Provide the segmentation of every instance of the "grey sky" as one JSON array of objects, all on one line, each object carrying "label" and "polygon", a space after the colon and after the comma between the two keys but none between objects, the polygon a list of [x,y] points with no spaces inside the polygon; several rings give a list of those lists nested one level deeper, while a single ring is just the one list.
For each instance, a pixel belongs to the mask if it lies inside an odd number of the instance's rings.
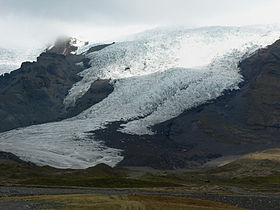
[{"label": "grey sky", "polygon": [[84,38],[92,38],[93,40],[113,38],[127,33],[137,31],[155,26],[168,25],[186,25],[192,27],[208,25],[241,25],[271,23],[277,23],[280,19],[280,0],[0,0],[0,25],[1,29],[0,42],[0,46],[9,42],[16,47],[21,45],[24,46],[32,43],[36,45],[44,40],[50,39],[63,33]]}]

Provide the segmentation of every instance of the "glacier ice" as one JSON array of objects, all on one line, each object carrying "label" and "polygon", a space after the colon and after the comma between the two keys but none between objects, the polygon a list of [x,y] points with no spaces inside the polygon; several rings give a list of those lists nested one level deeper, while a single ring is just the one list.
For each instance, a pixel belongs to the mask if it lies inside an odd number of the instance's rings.
[{"label": "glacier ice", "polygon": [[[78,98],[85,94],[95,80],[100,79],[110,79],[114,87],[114,91],[102,101],[86,110],[77,116],[60,122],[50,123],[13,130],[0,135],[0,146],[2,151],[9,151],[25,159],[41,165],[49,165],[62,168],[85,168],[102,162],[114,166],[123,159],[120,150],[106,147],[88,132],[103,128],[110,122],[123,121],[119,131],[136,135],[153,135],[152,126],[178,116],[185,110],[204,103],[221,95],[224,90],[231,90],[238,89],[238,84],[242,81],[242,77],[239,73],[238,62],[259,48],[270,44],[278,38],[280,28],[268,26],[249,26],[245,27],[210,27],[194,29],[186,29],[182,28],[163,30],[153,30],[136,35],[128,41],[116,43],[99,51],[87,54],[91,67],[81,72],[82,80],[73,85],[64,101],[66,106],[73,106]],[[84,52],[87,50],[82,48],[77,52]]]},{"label": "glacier ice", "polygon": [[0,75],[5,73],[9,73],[14,70],[18,69],[20,67],[22,62],[29,61],[35,61],[38,56],[43,50],[42,48],[34,49],[12,49],[0,48]]},{"label": "glacier ice", "polygon": [[114,92],[103,101],[80,114],[77,118],[86,118],[103,119],[103,123],[123,120],[127,122],[120,131],[132,134],[153,134],[149,127],[177,116],[185,110],[220,96],[226,89],[238,89],[238,84],[242,81],[242,77],[239,73],[238,62],[247,55],[259,48],[267,45],[277,39],[279,29],[273,30],[268,26],[251,26],[249,27],[211,27],[196,29],[156,30],[137,35],[134,39],[112,45],[98,52],[93,52],[88,55],[92,67],[80,73],[83,79],[72,87],[64,101],[66,106],[70,106],[89,89],[91,84],[98,79],[111,79],[114,84]]},{"label": "glacier ice", "polygon": [[23,160],[30,161],[39,165],[48,165],[60,168],[85,168],[93,166],[99,163],[104,163],[113,166],[124,158],[120,154],[120,150],[115,149],[104,146],[99,142],[91,138],[89,133],[83,132],[90,129],[89,122],[81,122],[78,120],[73,123],[72,121],[61,123],[59,122],[43,124],[24,128],[16,129],[12,131],[1,133],[0,140],[0,145],[1,151],[11,152],[17,155]]}]

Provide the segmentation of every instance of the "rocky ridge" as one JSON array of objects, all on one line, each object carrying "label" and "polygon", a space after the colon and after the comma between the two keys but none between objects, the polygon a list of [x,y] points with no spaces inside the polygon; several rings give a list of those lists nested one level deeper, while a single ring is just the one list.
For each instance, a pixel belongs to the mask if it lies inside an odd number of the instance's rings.
[{"label": "rocky ridge", "polygon": [[[89,66],[88,60],[84,54],[80,55],[74,53],[78,49],[77,45],[78,41],[74,38],[64,37],[57,40],[54,46],[49,48],[39,56],[35,62],[24,62],[18,70],[13,71],[9,74],[0,75],[0,118],[2,123],[0,125],[0,132],[20,127],[43,123],[60,120],[69,117],[73,116],[88,108],[94,104],[100,101],[113,91],[113,87],[109,84],[109,80],[101,80],[94,83],[86,95],[77,101],[77,105],[66,110],[63,101],[68,92],[74,83],[78,82],[82,78],[77,74]],[[102,45],[90,50],[95,52],[109,45]],[[76,65],[80,63],[83,65]]]}]

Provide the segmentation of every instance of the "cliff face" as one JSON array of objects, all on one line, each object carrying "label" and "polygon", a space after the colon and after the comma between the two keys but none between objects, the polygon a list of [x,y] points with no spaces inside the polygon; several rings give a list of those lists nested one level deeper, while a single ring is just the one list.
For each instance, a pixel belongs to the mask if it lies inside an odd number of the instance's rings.
[{"label": "cliff face", "polygon": [[[77,55],[72,53],[78,48],[70,44],[72,39],[68,38],[64,40],[59,38],[55,46],[43,53],[38,57],[36,62],[24,62],[19,69],[7,74],[0,76],[0,117],[1,121],[0,128],[0,132],[24,126],[60,120],[64,118],[73,116],[88,108],[101,100],[111,93],[113,89],[108,80],[104,81],[100,81],[93,84],[88,93],[77,102],[78,105],[65,112],[63,101],[68,92],[74,83],[78,82],[81,78],[76,74],[88,66],[87,61],[84,55]],[[84,67],[75,64],[82,61]]]},{"label": "cliff face", "polygon": [[250,91],[248,95],[248,112],[245,116],[247,125],[251,127],[255,127],[256,129],[275,130],[278,134],[278,130],[280,127],[280,95],[279,91],[280,85],[280,40],[279,40],[267,48],[260,51],[253,56],[243,61],[240,65],[243,72],[244,76],[249,83]]}]

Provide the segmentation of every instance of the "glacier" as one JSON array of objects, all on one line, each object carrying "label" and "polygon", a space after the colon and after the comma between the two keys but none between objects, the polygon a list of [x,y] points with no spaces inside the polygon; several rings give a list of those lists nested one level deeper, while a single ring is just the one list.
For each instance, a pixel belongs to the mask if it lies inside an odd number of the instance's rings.
[{"label": "glacier", "polygon": [[30,61],[35,61],[41,52],[43,52],[44,48],[44,47],[41,46],[35,49],[32,48],[28,49],[13,49],[1,48],[0,46],[0,75],[4,74],[5,73],[10,73],[10,72],[19,68],[20,68],[22,62]]},{"label": "glacier", "polygon": [[[86,168],[101,163],[105,163],[114,166],[123,159],[120,149],[106,147],[104,143],[95,138],[91,131],[105,128],[110,123],[118,121],[122,122],[118,131],[134,135],[154,135],[152,127],[157,124],[173,118],[179,115],[184,111],[207,102],[222,95],[225,90],[239,90],[239,84],[243,79],[238,68],[238,62],[253,53],[258,49],[273,43],[279,36],[280,28],[275,26],[247,26],[245,27],[208,27],[192,29],[180,28],[155,29],[129,37],[128,41],[119,42],[107,47],[100,51],[86,54],[90,61],[91,67],[79,73],[82,79],[73,86],[64,100],[65,106],[74,106],[76,100],[85,94],[93,82],[99,79],[109,79],[114,87],[114,91],[109,96],[99,103],[91,107],[75,117],[58,122],[32,126],[1,133],[0,140],[0,146],[2,151],[12,152],[25,160],[33,162],[39,165],[48,165],[60,168]],[[86,49],[81,48],[77,52],[86,53]]]}]

